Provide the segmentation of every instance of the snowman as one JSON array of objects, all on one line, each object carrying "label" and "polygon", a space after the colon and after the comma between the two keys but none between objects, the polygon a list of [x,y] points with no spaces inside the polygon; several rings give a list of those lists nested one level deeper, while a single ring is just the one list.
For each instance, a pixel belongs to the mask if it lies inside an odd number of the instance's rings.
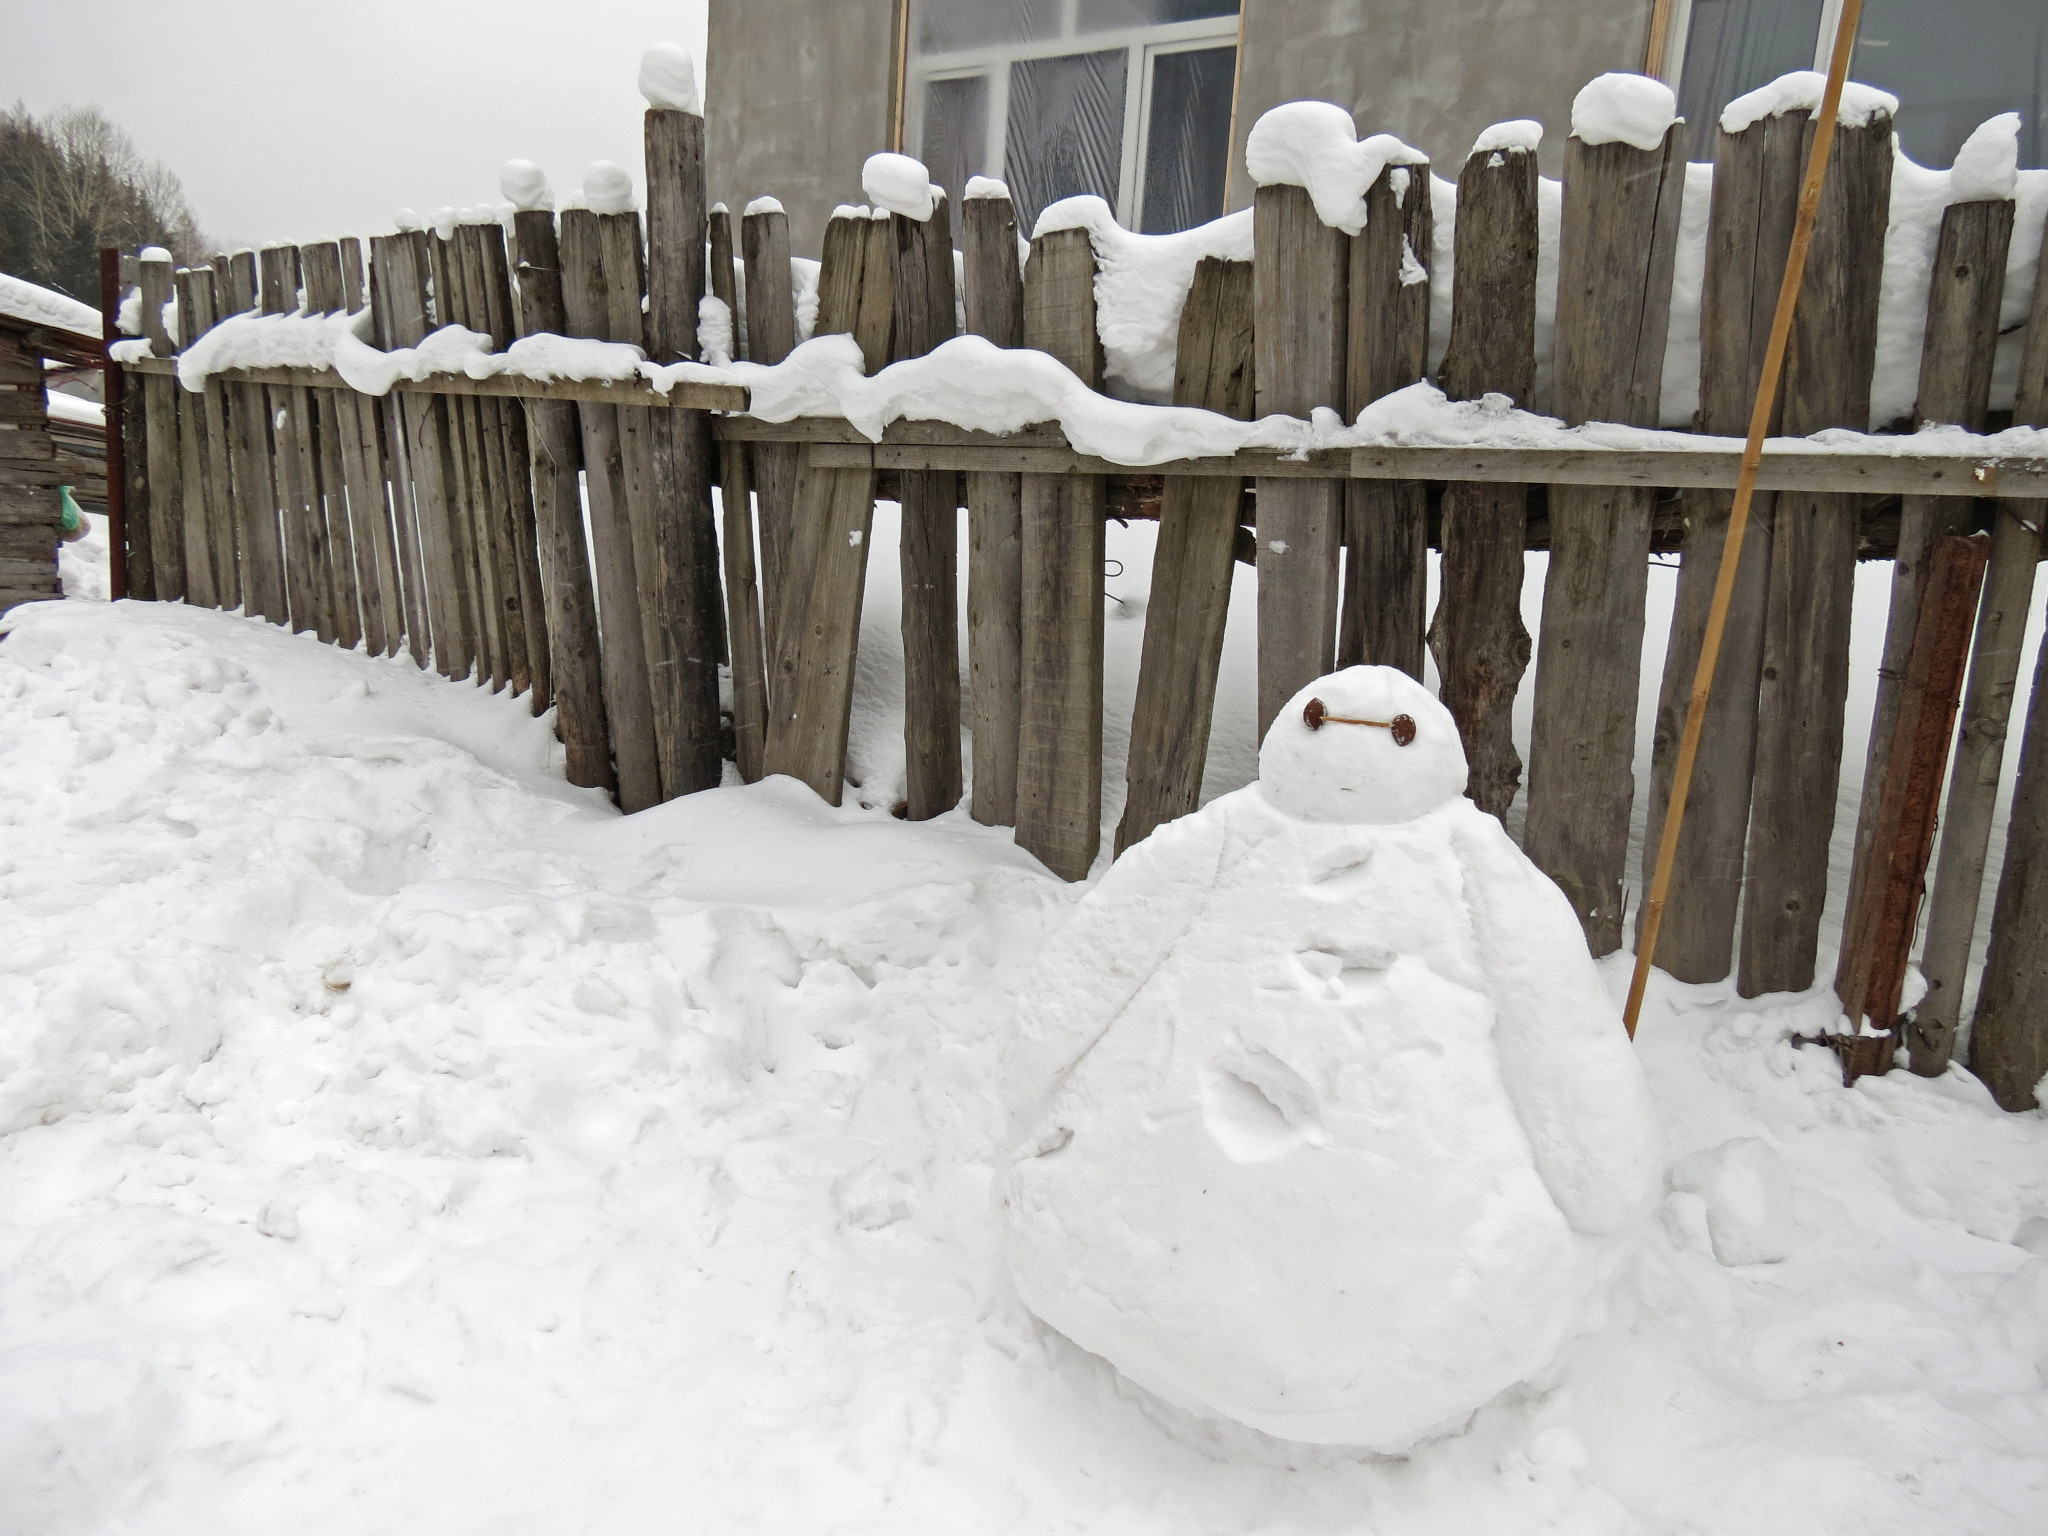
[{"label": "snowman", "polygon": [[1600,1323],[1607,1294],[1657,1194],[1661,1167],[1644,1078],[1567,901],[1488,816],[1465,799],[1466,761],[1449,712],[1401,671],[1360,665],[1320,679],[1288,703],[1262,743],[1259,781],[1158,830],[1114,865],[1047,948],[1023,1004],[1004,1068],[1013,1135],[992,1188],[999,1238],[1021,1298],[1044,1321],[1169,1402],[1289,1439],[1396,1452],[1457,1427],[1509,1386],[1542,1380],[1569,1342]]}]

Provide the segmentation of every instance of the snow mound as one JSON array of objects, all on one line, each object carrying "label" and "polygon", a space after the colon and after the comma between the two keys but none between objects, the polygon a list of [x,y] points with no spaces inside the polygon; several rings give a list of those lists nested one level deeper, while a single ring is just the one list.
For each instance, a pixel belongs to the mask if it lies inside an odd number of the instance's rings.
[{"label": "snow mound", "polygon": [[1540,147],[1544,127],[1537,120],[1521,119],[1496,123],[1483,130],[1475,140],[1469,155],[1534,153]]},{"label": "snow mound", "polygon": [[1366,222],[1365,195],[1386,165],[1427,165],[1426,157],[1390,134],[1376,134],[1359,141],[1351,112],[1325,101],[1294,101],[1271,108],[1255,122],[1246,141],[1246,168],[1256,185],[1296,184],[1309,192],[1321,221],[1355,236]]},{"label": "snow mound", "polygon": [[1007,184],[1002,180],[986,176],[976,175],[968,178],[963,195],[964,200],[984,198],[1010,199],[1011,194]]},{"label": "snow mound", "polygon": [[935,188],[924,165],[910,156],[891,152],[882,152],[870,156],[862,167],[862,189],[876,208],[922,222],[930,218],[935,206]]},{"label": "snow mound", "polygon": [[610,161],[600,160],[591,164],[585,172],[582,189],[588,208],[601,215],[615,215],[633,210],[636,206],[633,178],[625,169]]},{"label": "snow mound", "polygon": [[0,313],[32,324],[52,326],[94,339],[102,335],[102,319],[99,311],[66,295],[0,272]]},{"label": "snow mound", "polygon": [[[1824,99],[1827,76],[1811,69],[1790,72],[1726,104],[1718,122],[1724,133],[1739,134],[1764,118],[1796,111],[1817,112]],[[1895,118],[1899,105],[1898,98],[1885,91],[1847,80],[1839,102],[1837,120],[1839,127],[1862,128],[1879,118]]]},{"label": "snow mound", "polygon": [[2011,112],[1991,117],[1971,133],[1958,151],[1950,171],[1949,202],[2012,200],[2017,190],[2020,114]]},{"label": "snow mound", "polygon": [[[993,1186],[997,1225],[1019,1294],[1039,1317],[1168,1401],[1289,1439],[1399,1452],[1459,1426],[1502,1391],[1544,1375],[1570,1341],[1593,1328],[1658,1191],[1658,1143],[1642,1072],[1566,902],[1489,817],[1460,796],[1465,766],[1453,721],[1429,693],[1393,668],[1361,667],[1320,679],[1285,706],[1262,748],[1260,780],[1155,833],[1113,866],[1046,951],[1018,1018],[1008,1097],[1019,1109],[1016,1144]],[[1308,724],[1312,697],[1348,719]],[[1414,739],[1372,724],[1407,717]]]},{"label": "snow mound", "polygon": [[1600,75],[1580,89],[1572,104],[1571,134],[1588,145],[1622,142],[1644,151],[1658,150],[1678,115],[1675,92],[1664,82],[1641,74],[1612,72]]},{"label": "snow mound", "polygon": [[779,199],[769,195],[764,195],[754,199],[745,205],[742,214],[743,218],[760,215],[786,212]]},{"label": "snow mound", "polygon": [[500,190],[515,210],[535,210],[552,208],[553,199],[547,176],[540,166],[530,160],[514,159],[506,162],[500,172]]},{"label": "snow mound", "polygon": [[638,73],[638,87],[649,108],[680,111],[701,117],[704,110],[693,58],[687,50],[676,44],[662,44],[649,48],[643,56]]}]

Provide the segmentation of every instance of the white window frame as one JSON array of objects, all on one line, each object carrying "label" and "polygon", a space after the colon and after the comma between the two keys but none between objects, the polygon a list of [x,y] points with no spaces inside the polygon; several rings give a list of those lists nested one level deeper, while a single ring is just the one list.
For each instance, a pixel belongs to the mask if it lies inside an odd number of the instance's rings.
[{"label": "white window frame", "polygon": [[924,55],[911,59],[905,147],[923,145],[926,85],[931,82],[980,76],[988,80],[988,120],[984,164],[999,168],[1005,167],[1010,66],[1019,61],[1123,50],[1126,54],[1126,85],[1118,194],[1114,210],[1120,224],[1136,229],[1143,211],[1143,175],[1149,139],[1154,60],[1161,55],[1223,46],[1240,47],[1241,14],[1233,14],[1154,26],[1076,33],[1077,0],[1065,0],[1059,36],[1029,42],[994,45]]}]

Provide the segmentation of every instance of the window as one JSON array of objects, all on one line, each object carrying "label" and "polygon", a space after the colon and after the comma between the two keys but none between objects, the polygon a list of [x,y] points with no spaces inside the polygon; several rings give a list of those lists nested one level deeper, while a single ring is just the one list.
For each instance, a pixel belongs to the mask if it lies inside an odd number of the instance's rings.
[{"label": "window", "polygon": [[[2022,114],[2021,164],[2043,164],[2043,116],[2048,113],[2048,6],[2033,0],[1866,0],[1851,69],[1852,78],[1891,91],[1901,102],[1896,128],[1906,152],[1922,165],[1946,167],[1970,131],[1992,115],[2015,110]],[[1684,41],[1678,88],[1682,112],[1690,125],[1692,158],[1712,159],[1716,121],[1724,103],[1795,68],[1825,68],[1840,8],[1837,0],[1683,0],[1673,33]]]},{"label": "window", "polygon": [[1104,196],[1126,226],[1171,233],[1223,213],[1238,29],[1236,0],[914,0],[907,138],[949,197],[957,227],[959,200],[968,176],[987,173],[1008,181],[1026,229],[1048,203],[1083,192]]}]

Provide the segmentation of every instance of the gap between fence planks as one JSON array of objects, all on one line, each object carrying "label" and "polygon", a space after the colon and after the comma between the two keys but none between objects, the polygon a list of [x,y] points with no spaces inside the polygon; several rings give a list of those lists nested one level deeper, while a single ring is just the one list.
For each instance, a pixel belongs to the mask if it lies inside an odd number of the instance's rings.
[{"label": "gap between fence planks", "polygon": [[[1654,492],[1646,487],[1552,487],[1549,497],[1551,548],[1544,590],[1531,736],[1525,850],[1569,899],[1596,958],[1621,947],[1628,836],[1633,802],[1637,707]],[[1598,419],[1653,426],[1658,419],[1677,223],[1684,182],[1683,127],[1673,126],[1658,149],[1568,140],[1561,226],[1553,393],[1557,412],[1569,424]]]},{"label": "gap between fence planks", "polygon": [[[1100,852],[1105,540],[1102,481],[1098,476],[1025,474],[1020,492],[1021,649],[1016,841],[1064,880],[1083,880]],[[1055,357],[1092,388],[1100,385],[1102,364],[1096,317],[1094,252],[1087,231],[1069,228],[1034,238],[1024,273],[1024,344]]]},{"label": "gap between fence planks", "polygon": [[[1504,817],[1520,785],[1522,762],[1513,742],[1512,706],[1532,648],[1520,611],[1528,491],[1526,484],[1453,483],[1445,488],[1441,517],[1440,595],[1428,638],[1442,681],[1442,699],[1458,724],[1470,770],[1467,794],[1482,810]],[[1478,152],[1467,159],[1458,179],[1451,329],[1438,378],[1446,396],[1467,401],[1496,392],[1526,407],[1532,404],[1538,236],[1536,156],[1528,150]]]},{"label": "gap between fence planks", "polygon": [[[762,777],[768,718],[765,647],[748,443],[719,439],[721,538],[733,707],[735,764],[744,782],[753,783]],[[711,295],[725,307],[730,325],[737,327],[739,318],[730,215],[722,204],[709,211],[707,226]],[[736,329],[731,344],[737,349]]]},{"label": "gap between fence planks", "polygon": [[[1127,759],[1128,790],[1114,845],[1117,856],[1165,822],[1194,811],[1199,801],[1232,584],[1241,481],[1170,476],[1165,479]],[[1252,265],[1205,256],[1198,265],[1180,317],[1173,402],[1248,419],[1255,404]],[[1374,507],[1373,515],[1391,515],[1395,509]]]}]

